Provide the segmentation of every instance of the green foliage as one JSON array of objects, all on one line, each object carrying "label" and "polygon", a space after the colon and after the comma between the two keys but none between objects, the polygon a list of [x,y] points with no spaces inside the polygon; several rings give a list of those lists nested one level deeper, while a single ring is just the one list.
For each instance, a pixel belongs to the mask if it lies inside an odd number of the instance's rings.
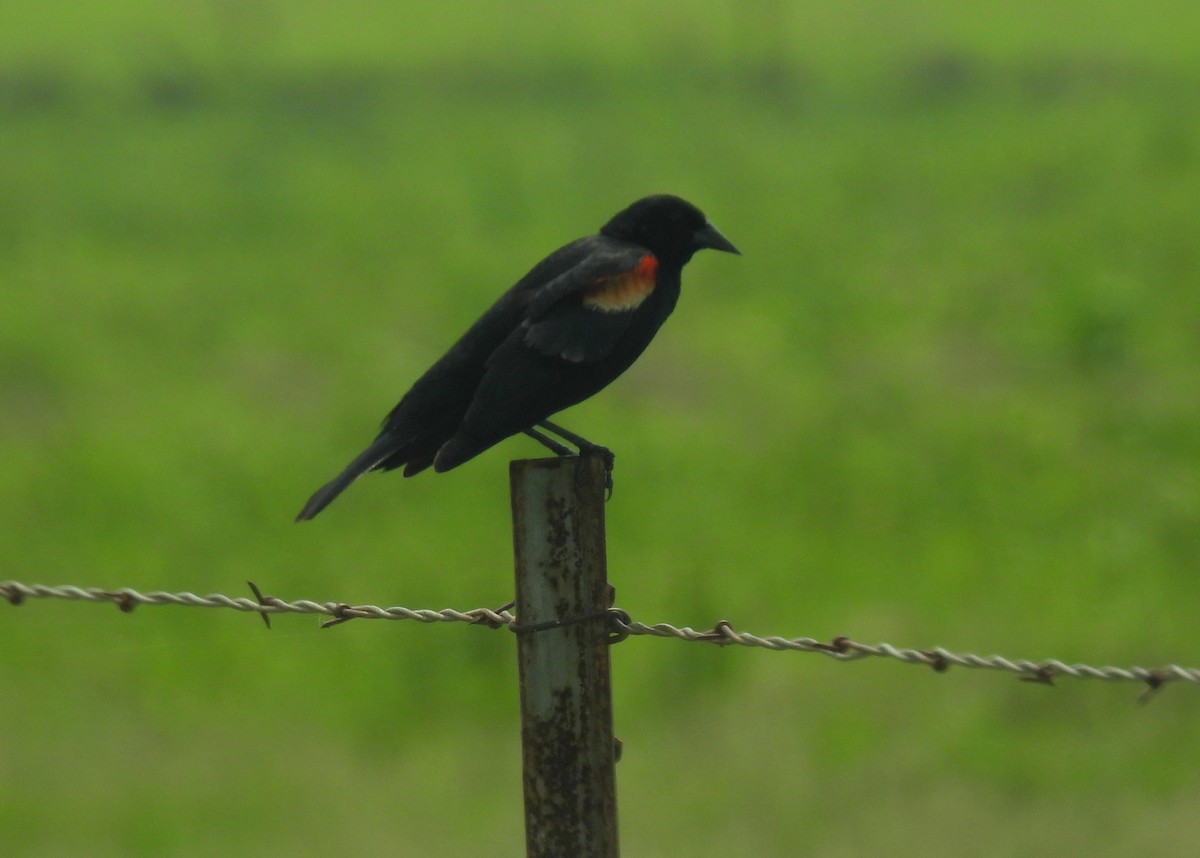
[{"label": "green foliage", "polygon": [[[647,192],[675,191],[700,205],[746,256],[701,255],[688,268],[678,313],[630,374],[563,422],[617,450],[616,494],[609,506],[610,575],[635,618],[704,627],[723,617],[743,629],[1123,664],[1197,661],[1200,534],[1200,172],[1196,14],[1191,4],[1010,4],[993,8],[941,2],[575,6],[271,2],[172,4],[125,1],[66,12],[0,7],[0,428],[3,579],[238,594],[247,578],[281,596],[422,607],[500,605],[511,593],[506,461],[540,451],[516,439],[450,475],[368,477],[309,526],[289,522],[306,496],[371,438],[374,422],[487,304],[539,257]],[[281,618],[267,634],[253,618],[215,613],[37,604],[0,612],[0,828],[10,854],[261,854],[265,852],[395,854],[397,842],[421,843],[421,854],[521,853],[519,759],[512,640],[487,630],[357,623],[322,632],[307,618]],[[628,854],[1183,854],[1194,837],[1194,691],[1174,686],[1141,708],[1134,689],[1065,683],[1055,691],[1006,679],[633,639],[615,650],[623,843]]]}]

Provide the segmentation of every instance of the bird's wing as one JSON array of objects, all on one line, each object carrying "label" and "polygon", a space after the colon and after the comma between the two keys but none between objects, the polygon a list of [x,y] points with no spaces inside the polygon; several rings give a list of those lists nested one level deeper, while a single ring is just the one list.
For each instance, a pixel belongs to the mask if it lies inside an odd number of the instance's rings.
[{"label": "bird's wing", "polygon": [[523,324],[523,341],[529,347],[543,354],[578,363],[600,360],[609,354],[625,332],[638,309],[655,289],[658,261],[650,252],[634,245],[621,245],[595,250],[578,264],[541,287],[530,299]]}]

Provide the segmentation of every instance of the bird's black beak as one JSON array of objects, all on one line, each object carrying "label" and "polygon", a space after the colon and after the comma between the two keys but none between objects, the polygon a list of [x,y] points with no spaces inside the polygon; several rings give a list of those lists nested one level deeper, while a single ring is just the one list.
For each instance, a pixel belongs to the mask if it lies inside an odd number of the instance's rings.
[{"label": "bird's black beak", "polygon": [[710,223],[706,223],[704,227],[696,231],[693,236],[693,241],[696,248],[701,249],[707,248],[740,255],[740,251]]}]

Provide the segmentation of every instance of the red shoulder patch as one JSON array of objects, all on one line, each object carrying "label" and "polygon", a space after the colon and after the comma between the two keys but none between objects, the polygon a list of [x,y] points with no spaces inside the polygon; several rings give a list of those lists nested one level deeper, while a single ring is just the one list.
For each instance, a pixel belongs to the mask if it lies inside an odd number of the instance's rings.
[{"label": "red shoulder patch", "polygon": [[604,312],[619,312],[635,310],[655,289],[658,261],[652,254],[643,256],[638,266],[624,273],[599,279],[583,292],[582,303],[586,307]]}]

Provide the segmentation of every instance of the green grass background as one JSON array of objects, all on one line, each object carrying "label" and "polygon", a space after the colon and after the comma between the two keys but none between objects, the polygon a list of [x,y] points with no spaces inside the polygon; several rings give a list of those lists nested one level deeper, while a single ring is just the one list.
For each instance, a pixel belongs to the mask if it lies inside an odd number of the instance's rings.
[{"label": "green grass background", "polygon": [[[616,495],[608,507],[610,576],[634,618],[705,627],[724,617],[743,630],[1121,664],[1200,663],[1200,243],[1200,12],[1192,2],[909,2],[509,4],[130,1],[0,6],[0,579],[242,594],[248,578],[276,596],[420,607],[500,605],[512,594],[506,460],[539,453],[516,438],[448,476],[366,478],[312,525],[290,523],[302,500],[371,438],[377,419],[485,306],[548,250],[593,229],[638,195],[668,190],[697,202],[745,255],[702,254],[688,267],[681,306],[641,362],[606,393],[566,414],[563,422],[617,450]],[[280,617],[269,634],[254,616],[183,609],[116,609],[41,601],[0,611],[0,850],[8,855],[523,854],[515,664],[512,636],[482,629],[362,622],[322,631],[311,617]],[[1066,682],[1050,689],[998,675],[631,639],[614,650],[621,838],[625,855],[1195,855],[1200,697],[1179,685],[1138,707],[1138,687]]]}]

